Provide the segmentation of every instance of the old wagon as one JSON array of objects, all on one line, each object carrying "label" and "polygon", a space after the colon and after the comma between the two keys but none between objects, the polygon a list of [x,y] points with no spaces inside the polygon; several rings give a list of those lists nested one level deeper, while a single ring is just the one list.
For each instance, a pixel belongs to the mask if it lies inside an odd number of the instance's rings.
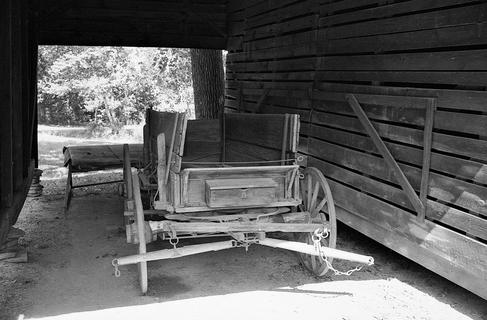
[{"label": "old wagon", "polygon": [[[138,170],[131,168],[128,145],[124,146],[124,178],[126,189],[125,213],[127,241],[138,245],[138,254],[114,259],[115,275],[120,276],[119,266],[138,263],[140,284],[143,294],[147,291],[147,262],[237,247],[246,247],[256,244],[295,251],[304,266],[317,276],[322,276],[329,270],[339,273],[331,264],[334,259],[345,259],[360,264],[355,270],[361,266],[374,264],[372,257],[335,250],[337,231],[334,203],[328,183],[320,171],[315,168],[303,168],[305,157],[298,154],[299,132],[300,124],[298,115],[227,113],[217,120],[188,120],[186,115],[181,113],[167,113],[148,110],[144,130],[144,167]],[[178,247],[179,238],[217,237],[228,236],[227,240]],[[174,248],[147,252],[146,244],[158,238],[169,241]],[[292,233],[294,241],[268,237],[270,232]]]}]

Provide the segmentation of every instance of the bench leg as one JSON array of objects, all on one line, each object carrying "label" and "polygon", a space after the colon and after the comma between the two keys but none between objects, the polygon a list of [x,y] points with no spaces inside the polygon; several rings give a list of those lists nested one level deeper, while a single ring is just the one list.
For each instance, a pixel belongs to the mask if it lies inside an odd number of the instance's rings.
[{"label": "bench leg", "polygon": [[64,213],[67,213],[72,195],[72,171],[71,164],[68,164],[68,173],[66,186],[65,195],[64,209]]}]

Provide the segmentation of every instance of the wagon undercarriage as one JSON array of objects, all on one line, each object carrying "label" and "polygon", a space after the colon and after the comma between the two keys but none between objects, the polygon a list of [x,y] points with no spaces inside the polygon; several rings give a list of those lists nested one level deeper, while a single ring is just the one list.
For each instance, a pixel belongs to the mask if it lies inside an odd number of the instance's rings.
[{"label": "wagon undercarriage", "polygon": [[[138,263],[141,289],[144,294],[147,290],[147,261],[171,259],[206,252],[241,247],[247,248],[251,245],[256,244],[297,252],[302,264],[317,276],[323,276],[329,269],[338,274],[351,274],[362,266],[342,273],[331,266],[333,259],[344,259],[364,265],[373,265],[373,258],[336,249],[336,225],[335,210],[330,188],[321,172],[314,168],[301,169],[302,157],[297,154],[299,131],[299,119],[297,115],[224,114],[221,120],[200,120],[188,121],[183,114],[160,113],[150,110],[147,115],[144,137],[144,152],[146,167],[138,171],[130,167],[128,145],[124,149],[124,175],[126,199],[125,210],[127,242],[139,245],[139,254],[114,259],[115,275],[120,276],[119,266]],[[178,247],[180,238],[226,237],[229,240]],[[170,241],[174,248],[147,252],[146,244],[159,239]],[[293,241],[279,239],[270,234],[276,232],[292,234]],[[257,125],[255,130],[247,130],[245,125],[251,122]]]}]

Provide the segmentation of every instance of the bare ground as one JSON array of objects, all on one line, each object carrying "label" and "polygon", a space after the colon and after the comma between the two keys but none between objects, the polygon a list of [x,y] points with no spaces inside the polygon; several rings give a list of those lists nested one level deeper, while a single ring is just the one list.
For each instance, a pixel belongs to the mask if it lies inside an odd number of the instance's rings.
[{"label": "bare ground", "polygon": [[[111,260],[115,257],[136,253],[136,246],[126,244],[122,224],[122,202],[115,185],[77,189],[68,215],[63,215],[64,171],[58,168],[60,158],[54,154],[46,171],[45,189],[42,198],[28,198],[16,226],[27,232],[23,241],[29,252],[29,262],[24,264],[0,264],[0,319],[16,319],[20,313],[27,318],[52,319],[135,319],[171,317],[186,319],[249,319],[296,319],[316,317],[331,319],[487,319],[487,302],[480,298],[343,225],[339,225],[338,248],[374,256],[376,264],[350,276],[329,276],[319,279],[308,274],[299,264],[294,254],[285,251],[252,245],[247,253],[242,248],[149,263],[149,293],[142,297],[138,289],[137,270],[135,266],[123,266],[121,278],[114,278]],[[82,176],[83,181],[119,178],[120,172],[106,172]],[[337,269],[351,268],[352,264],[335,262]],[[150,245],[151,250],[168,246],[158,242]],[[51,145],[48,149],[57,150],[59,146]]]}]

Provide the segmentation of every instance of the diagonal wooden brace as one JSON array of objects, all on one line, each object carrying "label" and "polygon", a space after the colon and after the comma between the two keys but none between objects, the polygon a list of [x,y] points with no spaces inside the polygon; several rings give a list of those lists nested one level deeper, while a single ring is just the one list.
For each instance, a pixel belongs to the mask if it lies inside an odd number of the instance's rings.
[{"label": "diagonal wooden brace", "polygon": [[346,99],[349,104],[366,130],[375,145],[385,160],[388,166],[392,169],[394,174],[406,195],[415,209],[418,215],[424,215],[425,207],[411,185],[396,161],[395,160],[385,144],[382,140],[356,98],[353,94],[347,94]]}]

